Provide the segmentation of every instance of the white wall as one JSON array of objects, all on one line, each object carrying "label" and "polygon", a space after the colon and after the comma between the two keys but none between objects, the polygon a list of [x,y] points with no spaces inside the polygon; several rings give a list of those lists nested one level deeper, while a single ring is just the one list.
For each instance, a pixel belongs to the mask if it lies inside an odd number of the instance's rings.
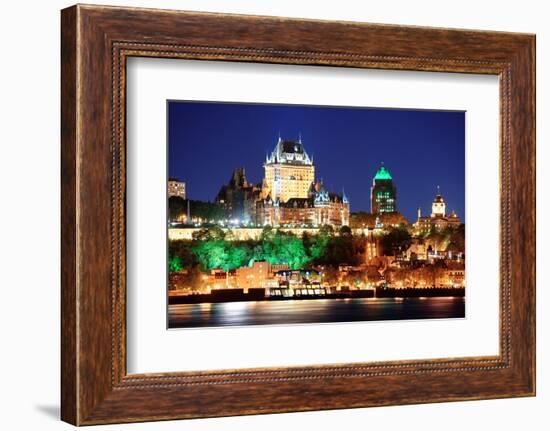
[{"label": "white wall", "polygon": [[[0,216],[0,318],[2,322],[2,341],[0,393],[3,407],[0,422],[3,429],[70,429],[58,420],[59,378],[59,26],[59,10],[72,3],[58,0],[3,2],[1,16],[2,64],[0,68],[0,147],[0,178],[2,201]],[[99,3],[137,6],[389,23],[528,32],[537,33],[538,187],[538,350],[538,397],[532,398],[319,412],[128,425],[112,429],[137,429],[242,430],[298,428],[328,430],[341,428],[354,429],[461,430],[482,427],[503,430],[530,429],[537,430],[548,429],[550,393],[549,352],[549,298],[542,287],[550,283],[549,273],[542,263],[548,259],[548,252],[543,253],[542,243],[550,241],[548,225],[543,222],[548,216],[550,173],[540,168],[550,161],[550,154],[547,146],[550,110],[549,75],[550,30],[545,2],[532,0],[516,1],[463,1],[457,2],[427,1],[362,2],[350,0],[331,1],[265,0],[250,1],[224,0],[169,1],[137,0],[112,2],[103,0]]]}]

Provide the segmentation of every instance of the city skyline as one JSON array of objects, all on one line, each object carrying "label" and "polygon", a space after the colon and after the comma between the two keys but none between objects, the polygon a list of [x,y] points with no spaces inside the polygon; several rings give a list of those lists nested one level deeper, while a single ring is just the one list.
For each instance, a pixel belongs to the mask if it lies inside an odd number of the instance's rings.
[{"label": "city skyline", "polygon": [[[465,275],[465,223],[459,214],[464,212],[464,113],[360,108],[171,101],[168,106],[169,167],[167,224],[168,234],[168,307],[170,327],[208,326],[399,319],[445,317],[464,317]],[[223,303],[242,303],[237,314],[225,314]],[[329,308],[317,313],[315,304],[318,299],[328,300]],[[396,298],[405,298],[410,309],[404,310]],[[385,304],[380,314],[378,304]]]},{"label": "city skyline", "polygon": [[168,107],[169,175],[187,183],[187,196],[191,199],[213,201],[221,184],[225,184],[236,167],[243,167],[250,182],[261,183],[265,158],[279,138],[288,139],[300,139],[315,163],[316,176],[330,189],[341,194],[343,189],[351,202],[351,212],[370,211],[370,190],[373,178],[381,163],[390,171],[397,189],[397,210],[404,214],[409,221],[415,221],[419,205],[423,214],[428,214],[438,186],[447,203],[447,208],[455,211],[464,221],[464,113],[451,111],[430,111],[290,105],[246,104],[170,101]]}]

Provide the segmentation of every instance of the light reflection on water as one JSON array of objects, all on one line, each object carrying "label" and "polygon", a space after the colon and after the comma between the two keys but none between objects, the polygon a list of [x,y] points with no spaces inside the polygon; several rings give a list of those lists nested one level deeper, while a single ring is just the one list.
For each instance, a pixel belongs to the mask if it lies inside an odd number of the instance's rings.
[{"label": "light reflection on water", "polygon": [[420,298],[376,298],[292,300],[190,304],[179,304],[169,305],[169,328],[232,326],[305,323],[353,322],[362,321],[420,319],[451,318],[463,318],[465,314],[465,303],[463,297],[441,297],[433,298],[424,297]]}]

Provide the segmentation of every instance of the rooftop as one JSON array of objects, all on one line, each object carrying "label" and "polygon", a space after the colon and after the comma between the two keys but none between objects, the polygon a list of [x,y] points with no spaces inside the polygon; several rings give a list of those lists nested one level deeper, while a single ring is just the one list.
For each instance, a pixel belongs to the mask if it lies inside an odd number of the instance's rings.
[{"label": "rooftop", "polygon": [[434,199],[434,203],[444,203],[444,200],[441,194],[437,194],[435,198]]},{"label": "rooftop", "polygon": [[302,143],[298,141],[286,140],[282,140],[280,144],[282,148],[281,148],[283,153],[293,153],[302,154],[304,153],[304,149]]},{"label": "rooftop", "polygon": [[392,180],[392,177],[390,173],[385,167],[383,164],[382,164],[380,168],[378,170],[375,175],[374,180]]},{"label": "rooftop", "polygon": [[266,163],[278,163],[302,165],[313,165],[313,161],[306,152],[302,143],[301,139],[297,140],[279,139],[270,156],[266,158]]}]

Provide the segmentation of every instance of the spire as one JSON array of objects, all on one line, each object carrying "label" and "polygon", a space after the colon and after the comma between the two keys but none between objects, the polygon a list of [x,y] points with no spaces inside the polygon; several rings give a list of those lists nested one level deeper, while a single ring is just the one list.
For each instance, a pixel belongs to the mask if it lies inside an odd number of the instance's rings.
[{"label": "spire", "polygon": [[418,220],[419,221],[421,217],[421,209],[422,208],[418,207],[418,214],[417,212],[418,218],[417,216]]},{"label": "spire", "polygon": [[299,133],[299,137],[298,141],[301,145],[302,141],[301,130]]},{"label": "spire", "polygon": [[349,201],[345,193],[345,190],[343,186],[342,191],[343,191],[342,196],[342,202],[345,204],[349,203]]},{"label": "spire", "polygon": [[440,187],[441,186],[437,185],[437,195],[438,195],[442,194],[440,192]]}]

